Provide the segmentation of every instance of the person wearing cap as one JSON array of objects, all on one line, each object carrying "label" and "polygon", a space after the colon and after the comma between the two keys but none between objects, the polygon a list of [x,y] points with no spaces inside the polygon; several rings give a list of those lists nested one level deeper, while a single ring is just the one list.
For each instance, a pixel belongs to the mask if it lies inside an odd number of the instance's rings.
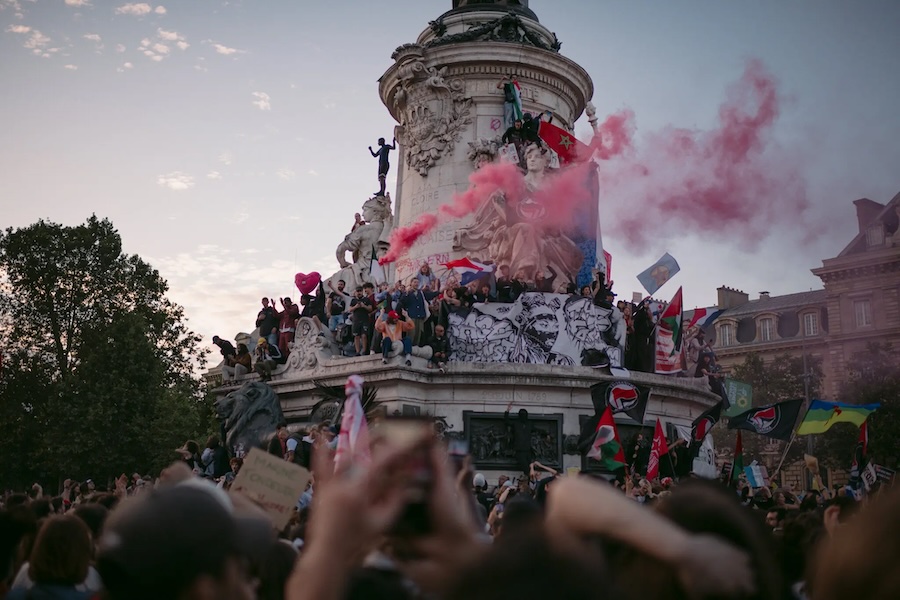
[{"label": "person wearing cap", "polygon": [[163,598],[186,600],[250,600],[257,597],[248,570],[247,560],[262,561],[274,540],[271,522],[263,515],[248,508],[236,510],[237,502],[225,492],[202,480],[192,479],[173,485],[165,486],[125,501],[111,513],[98,546],[97,568],[103,582],[105,600],[157,600]]},{"label": "person wearing cap", "polygon": [[394,341],[402,342],[402,354],[406,359],[406,365],[411,367],[411,362],[407,356],[411,353],[412,345],[412,340],[407,336],[402,334],[414,330],[414,323],[410,320],[401,320],[400,315],[394,310],[388,312],[387,316],[387,320],[379,320],[376,324],[376,328],[383,336],[382,344],[383,364],[387,364],[390,351],[392,350]]},{"label": "person wearing cap", "polygon": [[259,374],[262,381],[267,381],[271,380],[273,372],[279,364],[284,364],[285,358],[278,346],[274,345],[265,338],[261,337],[257,341],[256,356],[256,363],[254,367],[255,372]]}]

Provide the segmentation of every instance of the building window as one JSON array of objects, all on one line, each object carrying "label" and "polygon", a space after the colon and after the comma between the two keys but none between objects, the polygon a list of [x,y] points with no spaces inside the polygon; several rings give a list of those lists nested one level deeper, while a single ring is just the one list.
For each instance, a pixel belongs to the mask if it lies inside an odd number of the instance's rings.
[{"label": "building window", "polygon": [[871,247],[884,246],[884,232],[882,224],[877,224],[867,229],[866,236],[867,246]]},{"label": "building window", "polygon": [[854,309],[857,327],[864,327],[872,325],[871,305],[869,299],[859,300],[854,302]]},{"label": "building window", "polygon": [[728,323],[724,323],[719,325],[719,343],[722,347],[734,345],[734,332],[732,324]]},{"label": "building window", "polygon": [[774,336],[774,320],[771,318],[764,318],[759,320],[759,339],[763,342],[768,342],[773,340]]},{"label": "building window", "polygon": [[814,313],[806,313],[804,316],[804,332],[805,336],[817,336],[819,333],[819,321],[818,314]]}]

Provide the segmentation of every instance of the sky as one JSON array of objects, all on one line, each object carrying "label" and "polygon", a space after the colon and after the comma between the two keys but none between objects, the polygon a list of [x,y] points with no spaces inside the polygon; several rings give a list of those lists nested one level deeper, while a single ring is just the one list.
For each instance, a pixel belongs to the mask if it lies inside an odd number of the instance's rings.
[{"label": "sky", "polygon": [[[104,0],[0,0],[0,110],[5,117],[0,133],[0,227],[23,227],[42,219],[73,226],[93,214],[110,219],[122,235],[124,250],[148,260],[170,284],[170,298],[184,306],[190,328],[208,338],[252,331],[261,296],[299,296],[292,282],[297,271],[330,274],[338,269],[334,253],[375,184],[375,165],[366,147],[392,133],[394,123],[378,97],[377,82],[397,45],[414,41],[429,22],[451,7],[451,0],[401,0],[324,2],[185,0],[138,3]],[[626,108],[635,112],[636,140],[669,127],[705,130],[716,126],[719,105],[750,59],[759,59],[777,81],[781,109],[772,134],[779,151],[797,162],[817,228],[801,231],[798,223],[775,221],[770,234],[753,247],[733,242],[730,230],[686,235],[662,230],[649,233],[645,247],[629,249],[614,229],[604,228],[604,244],[613,257],[613,278],[620,296],[641,290],[635,275],[669,251],[683,269],[657,296],[668,297],[683,285],[686,308],[713,305],[720,285],[776,295],[822,288],[810,269],[838,253],[857,232],[853,200],[864,196],[884,204],[900,191],[900,68],[900,2],[889,0],[759,0],[752,2],[531,0],[529,6],[562,43],[561,53],[582,65],[595,81],[594,102],[601,116]],[[574,127],[578,137],[587,138],[591,129],[583,116]],[[397,183],[392,169],[388,190]]]}]

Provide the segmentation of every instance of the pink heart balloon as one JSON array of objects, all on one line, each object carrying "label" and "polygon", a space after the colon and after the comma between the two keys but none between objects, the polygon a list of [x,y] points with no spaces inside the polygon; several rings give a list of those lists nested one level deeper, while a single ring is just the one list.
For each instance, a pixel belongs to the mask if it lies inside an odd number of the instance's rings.
[{"label": "pink heart balloon", "polygon": [[315,291],[321,280],[321,275],[317,272],[312,272],[308,274],[300,273],[295,274],[295,284],[302,294],[311,294]]}]

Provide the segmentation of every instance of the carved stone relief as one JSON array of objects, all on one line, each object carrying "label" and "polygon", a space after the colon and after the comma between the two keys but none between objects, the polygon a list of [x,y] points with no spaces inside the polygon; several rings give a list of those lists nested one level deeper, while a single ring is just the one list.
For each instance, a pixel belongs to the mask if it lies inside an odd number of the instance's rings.
[{"label": "carved stone relief", "polygon": [[424,177],[430,169],[445,153],[452,152],[463,128],[471,122],[470,113],[473,99],[465,97],[465,83],[459,78],[447,78],[447,68],[428,67],[425,63],[424,49],[419,45],[410,44],[398,48],[393,57],[397,61],[400,84],[395,91],[392,101],[400,119],[400,125],[396,130],[401,144],[405,150],[406,163]]}]

